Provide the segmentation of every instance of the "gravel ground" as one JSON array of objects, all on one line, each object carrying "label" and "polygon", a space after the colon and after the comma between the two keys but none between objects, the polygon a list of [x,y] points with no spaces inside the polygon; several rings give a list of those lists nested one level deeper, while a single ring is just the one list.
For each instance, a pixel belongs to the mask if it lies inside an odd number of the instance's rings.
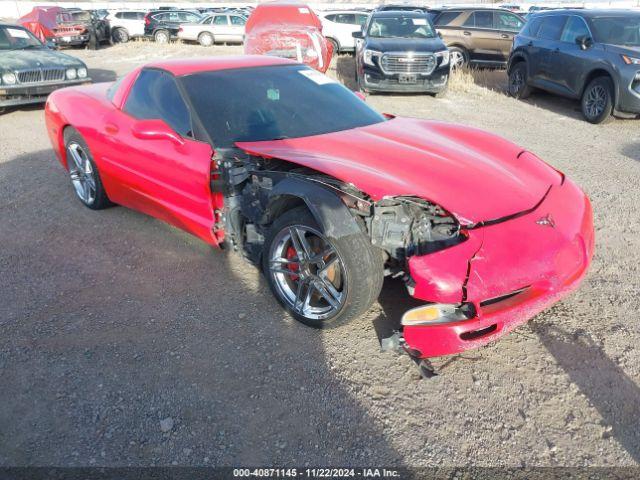
[{"label": "gravel ground", "polygon": [[[411,302],[400,284],[388,281],[379,301],[367,315],[343,328],[320,333],[293,322],[279,307],[256,269],[236,256],[215,251],[188,234],[122,207],[95,213],[81,206],[50,148],[40,107],[18,109],[0,117],[0,386],[0,465],[229,465],[562,466],[634,465],[640,463],[640,329],[637,318],[640,252],[640,130],[638,121],[620,120],[596,127],[581,120],[577,104],[540,93],[523,103],[483,87],[503,83],[502,71],[478,75],[479,85],[459,85],[442,100],[426,96],[370,96],[368,102],[384,112],[465,123],[494,131],[530,149],[577,181],[591,197],[595,212],[598,249],[589,275],[579,291],[497,343],[465,354],[435,361],[443,375],[423,381],[407,357],[380,352],[379,341]],[[239,47],[159,46],[142,42],[96,51],[71,51],[86,61],[95,80],[107,81],[152,58],[241,52]],[[353,58],[341,55],[330,73],[352,85]]]}]

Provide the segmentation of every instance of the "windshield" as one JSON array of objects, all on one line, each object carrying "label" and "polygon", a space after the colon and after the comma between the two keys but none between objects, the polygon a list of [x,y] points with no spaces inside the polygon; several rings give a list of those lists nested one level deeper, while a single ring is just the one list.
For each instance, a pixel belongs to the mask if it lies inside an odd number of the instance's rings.
[{"label": "windshield", "polygon": [[25,29],[18,27],[0,26],[0,50],[16,50],[30,48],[39,48],[43,46],[41,42]]},{"label": "windshield", "polygon": [[317,71],[301,65],[279,65],[262,67],[206,72],[189,75],[180,79],[193,106],[216,147],[227,148],[240,141],[260,141],[310,136],[356,128],[384,121],[384,117],[358,98],[344,86]]},{"label": "windshield", "polygon": [[76,12],[67,12],[61,13],[57,15],[57,19],[58,23],[75,22],[73,21],[87,22],[91,20],[91,13],[86,11],[80,11]]},{"label": "windshield", "polygon": [[615,45],[640,47],[640,15],[629,14],[628,16],[602,17],[593,18],[591,21],[594,31],[595,41],[602,43]]},{"label": "windshield", "polygon": [[368,36],[378,38],[432,38],[436,36],[433,28],[426,15],[424,17],[408,16],[399,16],[395,17],[374,17],[369,28]]}]

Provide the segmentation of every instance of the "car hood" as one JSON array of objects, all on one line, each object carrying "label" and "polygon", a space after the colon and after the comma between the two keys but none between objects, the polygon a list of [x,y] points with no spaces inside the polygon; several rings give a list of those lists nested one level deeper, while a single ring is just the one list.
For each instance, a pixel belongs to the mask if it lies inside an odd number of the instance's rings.
[{"label": "car hood", "polygon": [[445,45],[439,37],[424,39],[389,38],[377,38],[367,37],[366,48],[382,52],[432,52],[446,49]]},{"label": "car hood", "polygon": [[39,50],[26,50],[0,51],[0,70],[8,70],[10,71],[28,69],[66,67],[76,67],[85,64],[78,59],[63,53],[44,48]]},{"label": "car hood", "polygon": [[605,44],[606,50],[612,52],[636,57],[636,58],[640,57],[640,47]]},{"label": "car hood", "polygon": [[552,185],[562,182],[562,175],[530,153],[504,139],[477,129],[450,124],[409,118],[395,118],[387,121],[355,129],[302,138],[255,142],[238,142],[236,146],[250,154],[286,160],[321,172],[353,185],[376,200],[391,196],[418,196],[438,204],[456,216],[463,225],[499,219],[534,208],[544,197]]}]

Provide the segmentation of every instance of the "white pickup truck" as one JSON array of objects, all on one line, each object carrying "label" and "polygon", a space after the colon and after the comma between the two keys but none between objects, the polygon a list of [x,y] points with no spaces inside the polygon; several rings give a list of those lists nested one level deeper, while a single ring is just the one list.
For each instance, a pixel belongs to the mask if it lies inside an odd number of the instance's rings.
[{"label": "white pickup truck", "polygon": [[239,14],[229,14],[219,13],[205,17],[200,23],[190,23],[181,25],[178,32],[178,38],[182,40],[199,42],[203,46],[211,46],[215,43],[242,43],[244,39],[245,29],[247,18]]}]

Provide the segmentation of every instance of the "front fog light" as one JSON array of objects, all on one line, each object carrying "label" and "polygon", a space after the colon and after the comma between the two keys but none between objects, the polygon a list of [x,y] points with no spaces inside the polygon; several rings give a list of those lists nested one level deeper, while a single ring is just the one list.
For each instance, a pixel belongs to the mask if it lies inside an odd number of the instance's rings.
[{"label": "front fog light", "polygon": [[6,73],[2,75],[2,82],[7,85],[14,85],[17,81],[15,74],[11,73]]},{"label": "front fog light", "polygon": [[86,78],[87,76],[87,69],[83,67],[79,68],[78,67],[77,74],[78,78]]},{"label": "front fog light", "polygon": [[475,316],[475,309],[471,303],[461,305],[443,304],[432,304],[419,307],[407,311],[403,316],[401,322],[402,326],[412,326],[431,325],[455,322],[467,320]]},{"label": "front fog light", "polygon": [[66,70],[66,75],[67,79],[72,80],[76,79],[77,75],[77,73],[75,69],[74,68],[70,68]]}]

